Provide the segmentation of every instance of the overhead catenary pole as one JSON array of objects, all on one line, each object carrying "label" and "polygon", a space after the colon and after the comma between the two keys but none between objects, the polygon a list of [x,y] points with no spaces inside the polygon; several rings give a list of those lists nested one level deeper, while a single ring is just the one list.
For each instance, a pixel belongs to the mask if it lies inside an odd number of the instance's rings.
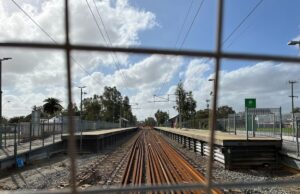
[{"label": "overhead catenary pole", "polygon": [[83,92],[83,88],[86,88],[86,86],[79,86],[78,89],[79,87],[81,91],[80,104],[80,152],[82,149],[82,100]]},{"label": "overhead catenary pole", "polygon": [[294,84],[298,82],[294,81],[291,81],[290,79],[289,84],[291,84],[291,96],[288,96],[291,98],[292,108],[292,123],[293,133],[293,137],[295,134],[295,129],[294,120],[295,122],[294,118],[295,120],[294,113],[294,98],[296,98],[299,96],[294,96]]},{"label": "overhead catenary pole", "polygon": [[9,57],[4,58],[0,59],[0,128],[1,126],[0,135],[0,148],[2,148],[2,128],[3,130],[2,123],[3,125],[2,120],[3,122],[2,113],[2,61],[9,60],[13,59]]}]

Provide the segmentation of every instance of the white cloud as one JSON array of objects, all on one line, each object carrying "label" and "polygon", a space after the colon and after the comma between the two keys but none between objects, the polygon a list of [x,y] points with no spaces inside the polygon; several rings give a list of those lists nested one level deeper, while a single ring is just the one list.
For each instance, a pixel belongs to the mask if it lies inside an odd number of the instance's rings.
[{"label": "white cloud", "polygon": [[[224,105],[232,106],[236,111],[243,111],[244,103],[244,99],[247,98],[252,97],[257,99],[257,107],[283,107],[283,111],[288,112],[290,109],[290,87],[287,80],[299,79],[300,72],[300,68],[298,65],[292,64],[268,62],[261,62],[229,71],[223,71],[220,73],[219,106]],[[209,94],[212,90],[212,82],[207,82],[208,78],[213,76],[213,73],[207,74],[209,71],[209,66],[201,63],[195,63],[195,61],[191,61],[185,73],[185,76],[184,84],[187,90],[192,90],[195,98],[198,104],[198,108],[204,108],[206,103],[205,100],[210,98]],[[300,93],[300,87],[295,86],[295,94]],[[296,102],[296,106],[300,106],[299,103]]]},{"label": "white cloud", "polygon": [[[42,104],[42,100],[47,97],[52,96],[58,97],[65,102],[66,98],[66,73],[65,69],[64,53],[58,51],[11,49],[1,49],[0,56],[8,57],[12,57],[13,60],[3,62],[3,97],[13,99],[7,106],[12,106],[21,110],[28,110],[34,105]],[[113,3],[107,0],[102,1],[96,1],[108,34],[113,45],[132,46],[140,43],[139,35],[142,31],[153,28],[156,24],[155,17],[153,13],[133,7],[129,4],[127,0],[118,0]],[[123,67],[127,67],[128,63],[128,54],[120,54],[89,52],[73,52],[72,55],[76,61],[72,61],[72,76],[75,82],[81,84],[80,82],[93,86],[88,89],[89,94],[98,93],[103,90],[104,84],[117,83],[119,78],[114,78],[114,82],[109,81],[108,76],[99,72],[99,67],[108,67],[117,64]],[[10,1],[0,1],[0,41],[33,41],[52,42],[33,22]],[[17,1],[20,5],[53,39],[57,42],[64,42],[64,5],[63,1],[48,0],[49,1]],[[85,0],[71,1],[70,12],[71,10],[71,41],[75,43],[92,44],[104,44],[105,41],[99,37],[99,33],[86,4]],[[15,112],[4,108],[4,115],[10,117],[16,115],[24,114],[24,112]],[[104,32],[92,0],[88,0],[90,4],[104,34]],[[74,98],[77,103],[80,95],[74,84]],[[85,71],[89,72],[92,75],[88,77]],[[78,62],[81,66],[75,63]]]}]

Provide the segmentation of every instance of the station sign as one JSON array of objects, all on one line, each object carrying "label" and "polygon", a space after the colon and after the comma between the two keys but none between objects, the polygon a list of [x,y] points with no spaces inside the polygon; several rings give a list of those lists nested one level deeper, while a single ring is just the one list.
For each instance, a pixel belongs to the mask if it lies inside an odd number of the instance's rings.
[{"label": "station sign", "polygon": [[245,107],[248,108],[256,108],[256,99],[254,98],[247,98],[249,99],[245,99]]}]

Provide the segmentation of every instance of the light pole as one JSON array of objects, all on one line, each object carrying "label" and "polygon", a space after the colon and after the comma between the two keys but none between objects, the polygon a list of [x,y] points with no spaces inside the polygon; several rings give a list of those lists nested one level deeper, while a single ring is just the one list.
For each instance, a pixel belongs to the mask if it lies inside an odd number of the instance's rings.
[{"label": "light pole", "polygon": [[300,47],[300,41],[291,40],[293,41],[289,41],[288,44],[288,45],[292,46],[297,45],[299,45],[299,49]]},{"label": "light pole", "polygon": [[0,123],[1,128],[0,133],[0,148],[2,148],[2,120],[3,122],[2,113],[2,61],[10,60],[13,58],[7,57],[0,59],[0,120],[1,118]]},{"label": "light pole", "polygon": [[78,89],[79,87],[81,91],[80,104],[80,152],[82,149],[82,100],[83,92],[83,88],[86,88],[86,86],[79,86]]},{"label": "light pole", "polygon": [[289,84],[291,84],[291,96],[288,97],[291,97],[292,103],[292,122],[293,132],[294,134],[292,135],[295,135],[295,131],[294,120],[295,116],[294,118],[294,98],[296,98],[299,96],[294,96],[294,84],[298,82],[295,81],[289,81]]}]

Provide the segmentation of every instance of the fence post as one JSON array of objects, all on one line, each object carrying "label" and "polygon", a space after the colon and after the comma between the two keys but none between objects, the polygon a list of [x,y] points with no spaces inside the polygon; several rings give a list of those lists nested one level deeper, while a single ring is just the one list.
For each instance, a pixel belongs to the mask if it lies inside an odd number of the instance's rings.
[{"label": "fence post", "polygon": [[45,130],[45,121],[43,121],[42,134],[42,145],[44,148],[44,144]]},{"label": "fence post", "polygon": [[53,143],[55,143],[55,120],[54,118],[53,125]]},{"label": "fence post", "polygon": [[246,132],[246,138],[248,141],[248,109],[246,106],[245,117],[246,121],[245,119]]},{"label": "fence post", "polygon": [[4,136],[5,140],[4,138],[5,144],[5,149],[7,146],[7,135],[6,131],[7,125],[5,123],[4,128]]},{"label": "fence post", "polygon": [[281,141],[283,139],[282,135],[283,136],[282,132],[283,134],[282,127],[282,118],[281,107],[280,107],[279,111],[279,115],[280,119],[279,117],[280,121],[280,137]]},{"label": "fence post", "polygon": [[2,141],[3,129],[3,125],[1,122],[0,127],[0,150],[2,147]]},{"label": "fence post", "polygon": [[234,112],[234,134],[236,135],[237,134],[236,131],[236,114]]},{"label": "fence post", "polygon": [[255,137],[254,126],[254,122],[255,124],[254,120],[255,118],[253,113],[251,117],[252,119],[252,136]]},{"label": "fence post", "polygon": [[62,115],[61,124],[61,140],[62,138],[62,137],[64,129],[64,122],[63,117]]},{"label": "fence post", "polygon": [[275,137],[275,123],[276,119],[275,116],[275,112],[273,115],[273,134]]},{"label": "fence post", "polygon": [[82,119],[80,116],[80,151],[82,151],[82,129],[83,131],[82,126]]},{"label": "fence post", "polygon": [[298,123],[299,125],[298,120],[298,119],[296,116],[296,137],[297,149],[297,153],[298,157],[300,153],[299,152],[299,133],[298,135],[299,131],[298,132],[299,128]]},{"label": "fence post", "polygon": [[21,133],[20,135],[21,131],[21,124],[22,123],[18,122],[18,145],[20,145],[20,139]]},{"label": "fence post", "polygon": [[14,160],[17,168],[17,123],[14,127]]},{"label": "fence post", "polygon": [[30,143],[29,148],[29,153],[31,151],[32,145],[31,139],[32,137],[32,122],[30,122],[30,126],[29,129],[30,127],[29,132],[29,139]]}]

